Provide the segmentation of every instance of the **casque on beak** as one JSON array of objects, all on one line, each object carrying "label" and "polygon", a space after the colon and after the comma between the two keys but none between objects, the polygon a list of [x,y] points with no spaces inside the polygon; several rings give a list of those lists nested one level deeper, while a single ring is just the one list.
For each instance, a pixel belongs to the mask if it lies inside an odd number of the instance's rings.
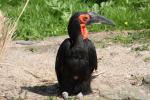
[{"label": "casque on beak", "polygon": [[87,21],[86,25],[90,25],[95,23],[96,24],[106,24],[115,26],[115,23],[112,21],[108,19],[103,16],[101,16],[94,12],[90,12],[88,13],[91,17],[92,18],[88,21]]}]

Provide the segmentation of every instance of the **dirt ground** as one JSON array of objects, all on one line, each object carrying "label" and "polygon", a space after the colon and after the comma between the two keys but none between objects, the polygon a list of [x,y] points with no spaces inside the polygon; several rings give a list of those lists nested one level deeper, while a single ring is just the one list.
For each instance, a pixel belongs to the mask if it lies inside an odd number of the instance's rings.
[{"label": "dirt ground", "polygon": [[[8,48],[3,62],[0,65],[0,100],[52,100],[63,99],[60,97],[52,97],[57,95],[58,90],[57,85],[57,81],[54,68],[55,64],[55,59],[58,48],[62,41],[68,36],[59,36],[57,37],[51,37],[47,39],[40,41],[30,41],[25,43],[24,41],[13,41]],[[100,74],[92,80],[92,85],[93,93],[84,97],[87,100],[133,100],[150,100],[148,96],[150,96],[150,89],[146,88],[146,90],[142,85],[142,81],[144,76],[150,74],[150,62],[144,62],[144,58],[150,56],[150,51],[135,51],[131,49],[139,44],[135,44],[130,46],[124,46],[120,44],[108,43],[109,45],[103,48],[100,47],[99,41],[103,39],[103,38],[109,34],[103,33],[97,33],[90,36],[91,40],[95,43],[98,57],[98,71],[93,74]],[[31,45],[25,45],[26,43]]]}]

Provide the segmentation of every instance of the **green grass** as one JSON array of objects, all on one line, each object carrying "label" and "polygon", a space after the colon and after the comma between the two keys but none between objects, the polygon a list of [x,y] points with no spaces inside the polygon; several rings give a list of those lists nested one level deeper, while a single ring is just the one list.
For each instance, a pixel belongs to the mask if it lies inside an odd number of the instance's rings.
[{"label": "green grass", "polygon": [[[44,99],[47,100],[61,100],[55,96],[49,96],[48,99]],[[75,96],[69,96],[68,100],[76,100]]]},{"label": "green grass", "polygon": [[56,96],[49,96],[48,99],[44,99],[47,100],[58,100]]},{"label": "green grass", "polygon": [[143,44],[143,45],[135,47],[136,48],[132,48],[132,50],[137,51],[149,51],[150,49],[148,44]]},{"label": "green grass", "polygon": [[[111,38],[113,41],[118,43],[119,41],[119,43],[128,44],[135,43],[136,42],[145,44],[143,43],[150,43],[150,30],[146,30],[144,31],[137,31],[128,33],[128,35],[125,35],[121,34],[123,35],[120,34],[115,36]],[[149,46],[146,45],[143,45],[143,46],[138,49],[145,49]]]},{"label": "green grass", "polygon": [[[150,4],[149,0],[101,0],[104,1],[108,1],[106,2],[102,2],[102,3],[92,0],[30,0],[29,4],[25,12],[21,18],[16,32],[14,36],[17,39],[23,39],[27,40],[32,39],[41,39],[45,37],[52,36],[67,34],[67,27],[68,21],[72,13],[79,11],[93,11],[105,16],[111,19],[116,23],[116,27],[107,26],[95,25],[89,28],[89,31],[94,31],[96,32],[104,30],[134,30],[149,29],[150,27]],[[17,19],[18,16],[25,3],[25,0],[0,0],[0,9],[8,16],[14,20]],[[131,42],[131,40],[123,40],[123,39],[120,41],[124,41]],[[86,3],[83,1],[87,1]]]},{"label": "green grass", "polygon": [[145,57],[144,60],[144,62],[150,62],[150,57]]},{"label": "green grass", "polygon": [[112,38],[114,42],[120,42],[118,43],[128,44],[133,43],[133,38],[132,37],[127,35],[128,36],[124,35],[120,35],[120,34]]},{"label": "green grass", "polygon": [[101,8],[102,14],[108,16],[115,21],[117,26],[115,27],[118,29],[125,29],[129,30],[132,29],[137,30],[142,29],[146,29],[150,28],[150,21],[148,12],[150,12],[150,2],[147,0],[120,0],[122,1],[118,0],[114,0],[106,3],[102,3],[101,6],[102,6]]}]

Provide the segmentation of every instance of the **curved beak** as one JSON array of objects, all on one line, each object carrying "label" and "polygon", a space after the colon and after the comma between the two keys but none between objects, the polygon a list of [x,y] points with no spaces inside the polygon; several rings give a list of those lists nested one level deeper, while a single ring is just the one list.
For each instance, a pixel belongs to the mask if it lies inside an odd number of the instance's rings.
[{"label": "curved beak", "polygon": [[108,19],[103,16],[101,16],[94,12],[90,12],[88,13],[91,17],[91,18],[86,24],[86,25],[97,24],[106,24],[115,26],[115,23],[112,21]]}]

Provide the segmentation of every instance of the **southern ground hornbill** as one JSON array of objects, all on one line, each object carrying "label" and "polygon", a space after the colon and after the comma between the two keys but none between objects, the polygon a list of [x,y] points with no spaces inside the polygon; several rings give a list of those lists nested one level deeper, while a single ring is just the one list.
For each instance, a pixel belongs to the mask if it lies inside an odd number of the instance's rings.
[{"label": "southern ground hornbill", "polygon": [[102,16],[99,15],[93,12],[77,12],[79,13],[75,13],[70,19],[68,26],[68,33],[70,38],[65,39],[59,48],[56,59],[55,68],[59,86],[60,92],[63,95],[66,95],[66,97],[64,96],[66,98],[68,97],[67,95],[76,94],[86,94],[91,92],[90,84],[91,82],[91,75],[93,71],[97,69],[97,57],[95,47],[93,43],[88,39],[88,32],[86,28],[86,25],[90,25],[93,23],[101,23],[113,25],[115,24],[111,21]]}]

